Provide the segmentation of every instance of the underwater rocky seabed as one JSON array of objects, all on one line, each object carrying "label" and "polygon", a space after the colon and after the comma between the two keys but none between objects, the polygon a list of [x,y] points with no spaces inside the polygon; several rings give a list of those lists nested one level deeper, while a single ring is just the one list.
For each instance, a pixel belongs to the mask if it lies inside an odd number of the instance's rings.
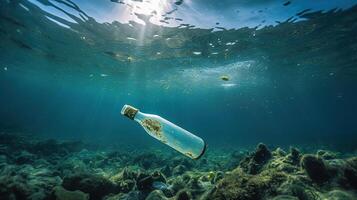
[{"label": "underwater rocky seabed", "polygon": [[0,133],[0,199],[53,199],[64,200],[101,199],[109,200],[122,199],[143,199],[150,200],[173,199],[181,200],[190,199],[232,199],[243,200],[276,199],[306,200],[319,199],[350,200],[357,199],[357,159],[356,152],[343,153],[314,149],[302,150],[292,147],[286,151],[280,148],[270,149],[265,144],[258,144],[254,151],[240,150],[233,150],[229,153],[211,149],[200,160],[194,161],[173,152],[126,151],[103,149],[101,147],[74,141],[39,140],[27,135]]}]

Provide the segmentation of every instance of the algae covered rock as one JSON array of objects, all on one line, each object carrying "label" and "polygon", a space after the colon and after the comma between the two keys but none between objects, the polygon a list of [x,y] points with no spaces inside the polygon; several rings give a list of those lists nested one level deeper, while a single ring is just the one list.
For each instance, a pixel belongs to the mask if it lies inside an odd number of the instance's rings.
[{"label": "algae covered rock", "polygon": [[326,195],[326,199],[333,200],[354,200],[356,199],[354,195],[348,192],[343,191],[339,190],[335,190],[328,192],[328,194]]},{"label": "algae covered rock", "polygon": [[73,191],[78,190],[89,194],[90,195],[90,199],[99,199],[111,193],[116,193],[120,192],[120,190],[119,186],[118,186],[107,179],[101,176],[88,173],[82,173],[80,174],[75,174],[67,176],[64,179],[62,185],[65,189]]},{"label": "algae covered rock", "polygon": [[191,199],[191,195],[186,190],[183,190],[179,191],[175,197],[175,200],[189,200]]},{"label": "algae covered rock", "polygon": [[172,171],[172,174],[175,175],[180,175],[184,173],[187,169],[184,165],[179,165],[175,167],[174,167]]},{"label": "algae covered rock", "polygon": [[70,191],[66,190],[62,187],[60,186],[56,186],[53,190],[54,199],[59,200],[87,200],[89,199],[89,195],[80,191]]},{"label": "algae covered rock", "polygon": [[321,159],[327,160],[336,159],[338,157],[337,153],[332,152],[330,151],[322,150],[318,150],[317,152],[317,156],[323,158]]},{"label": "algae covered rock", "polygon": [[312,155],[306,154],[308,155],[304,155],[301,160],[301,165],[303,169],[304,169],[311,180],[317,183],[322,183],[328,180],[329,178],[328,171],[323,159],[320,158],[313,155]]},{"label": "algae covered rock", "polygon": [[262,199],[270,195],[275,194],[278,187],[281,183],[285,181],[286,177],[284,173],[273,171],[265,171],[261,174],[255,175],[248,174],[244,172],[239,168],[228,175],[218,183],[215,190],[209,198],[217,200],[220,199],[225,199],[248,200],[257,200]]},{"label": "algae covered rock", "polygon": [[155,190],[151,192],[145,199],[146,200],[167,200],[167,199],[162,191],[158,190]]},{"label": "algae covered rock", "polygon": [[268,148],[264,144],[260,143],[257,147],[254,153],[253,153],[241,161],[240,166],[244,171],[250,174],[258,174],[263,167],[269,160],[272,156],[272,155]]},{"label": "algae covered rock", "polygon": [[281,195],[277,196],[271,199],[272,200],[299,200],[299,198],[293,196],[287,195]]},{"label": "algae covered rock", "polygon": [[348,181],[348,184],[355,189],[357,189],[357,157],[354,157],[349,159],[348,158],[347,162],[349,166],[344,170],[344,175]]}]

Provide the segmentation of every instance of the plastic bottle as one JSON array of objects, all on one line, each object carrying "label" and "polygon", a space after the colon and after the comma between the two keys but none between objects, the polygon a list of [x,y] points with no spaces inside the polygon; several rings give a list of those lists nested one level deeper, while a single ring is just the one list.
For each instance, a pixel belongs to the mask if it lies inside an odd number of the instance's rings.
[{"label": "plastic bottle", "polygon": [[184,129],[180,127],[157,115],[142,113],[137,109],[133,107],[128,105],[124,105],[121,111],[121,114],[139,123],[145,130],[148,134],[157,139],[163,143],[173,148],[183,154],[193,159],[198,159],[204,154],[206,147],[205,142],[200,138]]}]

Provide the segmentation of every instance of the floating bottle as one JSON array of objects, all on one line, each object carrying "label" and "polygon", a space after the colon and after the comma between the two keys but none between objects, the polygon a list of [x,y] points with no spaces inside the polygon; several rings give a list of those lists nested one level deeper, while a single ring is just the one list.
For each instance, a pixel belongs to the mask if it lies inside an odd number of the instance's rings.
[{"label": "floating bottle", "polygon": [[180,127],[157,115],[142,113],[137,109],[133,107],[128,105],[124,105],[121,111],[121,114],[139,123],[144,129],[148,134],[183,154],[193,159],[198,159],[204,154],[206,147],[205,143],[202,139],[195,135]]}]

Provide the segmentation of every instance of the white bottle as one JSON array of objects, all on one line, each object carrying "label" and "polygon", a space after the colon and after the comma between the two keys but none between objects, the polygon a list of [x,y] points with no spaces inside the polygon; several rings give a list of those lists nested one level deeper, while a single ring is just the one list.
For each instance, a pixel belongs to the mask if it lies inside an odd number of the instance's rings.
[{"label": "white bottle", "polygon": [[133,107],[128,105],[124,105],[121,111],[121,114],[129,118],[138,122],[145,130],[148,134],[185,155],[193,159],[198,159],[204,154],[206,147],[205,143],[202,139],[198,137],[178,126],[157,115],[142,113],[137,109]]}]

